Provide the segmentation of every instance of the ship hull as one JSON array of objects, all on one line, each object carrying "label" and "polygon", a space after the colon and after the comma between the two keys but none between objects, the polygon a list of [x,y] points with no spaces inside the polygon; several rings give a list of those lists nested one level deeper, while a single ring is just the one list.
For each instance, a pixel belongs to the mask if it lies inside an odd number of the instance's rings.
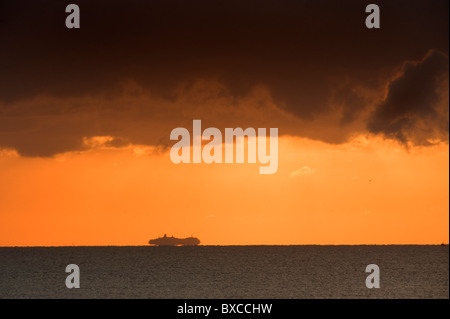
[{"label": "ship hull", "polygon": [[162,238],[153,239],[149,241],[150,246],[151,245],[162,246],[196,246],[200,244],[200,242],[197,238],[193,237],[185,238],[165,237],[160,237]]}]

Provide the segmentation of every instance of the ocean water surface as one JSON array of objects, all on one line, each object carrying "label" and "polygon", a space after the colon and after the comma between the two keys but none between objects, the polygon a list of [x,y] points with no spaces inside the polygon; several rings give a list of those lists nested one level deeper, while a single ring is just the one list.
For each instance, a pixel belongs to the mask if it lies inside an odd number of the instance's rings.
[{"label": "ocean water surface", "polygon": [[[139,246],[131,247],[0,247],[0,298],[274,298],[293,299],[314,298],[449,298],[449,246],[404,246],[224,246],[162,247]],[[68,275],[65,271],[67,264],[77,264],[80,269],[80,289],[68,289],[64,283]],[[380,289],[367,289],[365,282],[368,275],[365,271],[368,264],[377,264],[380,269]]]}]

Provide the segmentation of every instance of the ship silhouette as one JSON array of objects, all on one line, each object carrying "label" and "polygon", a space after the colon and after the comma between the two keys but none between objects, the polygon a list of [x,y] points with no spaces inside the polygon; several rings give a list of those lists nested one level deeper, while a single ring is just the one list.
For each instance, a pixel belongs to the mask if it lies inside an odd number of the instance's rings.
[{"label": "ship silhouette", "polygon": [[196,246],[200,244],[200,240],[199,239],[195,237],[181,238],[177,238],[173,236],[169,237],[166,234],[162,237],[161,237],[154,239],[149,240],[149,244],[151,245],[164,246]]}]

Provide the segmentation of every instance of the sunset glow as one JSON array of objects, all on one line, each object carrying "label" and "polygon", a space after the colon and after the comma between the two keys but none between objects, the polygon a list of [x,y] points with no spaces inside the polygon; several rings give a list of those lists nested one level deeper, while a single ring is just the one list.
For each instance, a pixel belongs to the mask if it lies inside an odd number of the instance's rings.
[{"label": "sunset glow", "polygon": [[[434,244],[449,243],[449,93],[448,1],[377,1],[383,13],[380,28],[367,28],[365,4],[352,0],[344,5],[336,1],[134,1],[130,4],[80,0],[81,27],[67,28],[65,7],[56,0],[40,5],[10,1],[0,13],[0,214],[0,246],[147,245],[149,240],[166,234],[180,237],[197,236],[204,245],[388,244]],[[231,128],[254,129],[256,139],[260,130],[278,137],[278,153],[264,163],[254,149],[255,164],[249,162],[248,150],[243,164],[225,152],[232,143],[225,131]],[[207,163],[199,149],[208,143],[200,138],[204,128],[216,128],[222,140],[222,163]],[[171,151],[178,140],[170,134],[179,127],[189,131],[189,151],[198,155],[187,163],[171,159]],[[203,129],[195,133],[195,122]]]},{"label": "sunset glow", "polygon": [[436,244],[447,241],[448,235],[448,160],[448,145],[443,144],[428,148],[405,149],[398,143],[377,138],[360,136],[345,144],[333,145],[306,139],[285,136],[280,138],[278,174],[272,175],[259,175],[257,164],[172,164],[168,152],[137,145],[119,148],[98,147],[82,152],[71,152],[58,155],[53,158],[21,158],[14,152],[3,151],[0,160],[1,167],[6,168],[0,171],[2,201],[0,205],[0,246],[102,245],[145,245],[149,238],[158,237],[162,232],[183,236],[196,235],[207,245],[266,244]]}]

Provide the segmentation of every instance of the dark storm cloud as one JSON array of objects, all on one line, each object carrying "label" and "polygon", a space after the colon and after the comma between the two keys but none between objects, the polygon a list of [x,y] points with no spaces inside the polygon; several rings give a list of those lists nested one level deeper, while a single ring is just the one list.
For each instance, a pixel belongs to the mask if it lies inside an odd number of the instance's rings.
[{"label": "dark storm cloud", "polygon": [[448,103],[443,96],[444,84],[448,85],[449,57],[442,53],[437,51],[430,51],[422,61],[416,63],[412,62],[405,63],[401,75],[389,84],[385,100],[379,105],[368,123],[368,129],[375,133],[382,133],[388,137],[396,139],[403,143],[411,142],[424,145],[428,144],[430,139],[436,138],[448,141]]},{"label": "dark storm cloud", "polygon": [[[66,17],[65,6],[74,1],[40,0],[36,1],[2,0],[0,4],[0,125],[0,147],[17,148],[22,155],[50,155],[63,151],[80,148],[83,136],[107,135],[118,136],[122,141],[152,143],[168,135],[167,129],[173,125],[172,118],[180,115],[164,109],[165,102],[149,103],[134,109],[125,103],[108,103],[121,97],[123,82],[135,82],[141,90],[154,100],[170,102],[189,119],[222,112],[212,107],[189,111],[180,100],[180,89],[202,80],[220,82],[223,86],[211,100],[229,96],[231,104],[247,96],[256,87],[266,87],[278,107],[302,121],[315,121],[334,112],[342,115],[337,125],[350,127],[373,101],[359,91],[360,86],[371,90],[382,89],[392,72],[406,61],[421,59],[431,48],[448,54],[448,1],[376,1],[381,9],[381,30],[369,30],[364,26],[366,2],[356,0],[337,1],[255,0],[224,0],[76,1],[81,10],[81,29],[66,29],[64,22]],[[291,130],[286,127],[285,133],[302,135],[336,143],[345,140],[346,134],[319,134],[321,126],[310,132]],[[51,97],[64,103],[30,103],[41,96]],[[137,128],[153,132],[154,137],[150,139],[137,132]],[[98,104],[71,103],[80,100],[91,98]],[[207,100],[198,99],[196,104],[207,104]],[[399,124],[401,131],[408,126]]]}]

